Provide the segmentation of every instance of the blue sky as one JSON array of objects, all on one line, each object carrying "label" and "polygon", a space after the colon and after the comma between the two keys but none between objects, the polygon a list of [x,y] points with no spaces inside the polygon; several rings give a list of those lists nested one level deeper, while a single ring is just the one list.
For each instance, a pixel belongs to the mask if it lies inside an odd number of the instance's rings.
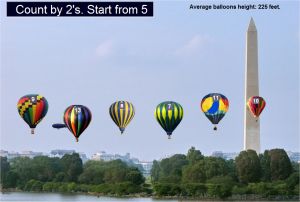
[{"label": "blue sky", "polygon": [[[241,11],[235,10],[189,10],[189,4],[201,1],[154,1],[154,18],[5,18],[5,1],[1,2],[1,148],[7,150],[21,151],[25,150],[42,151],[48,152],[52,149],[74,149],[90,155],[97,151],[104,151],[123,154],[127,152],[141,159],[150,160],[177,153],[185,153],[192,145],[208,155],[215,151],[233,152],[242,150],[243,144],[245,35],[250,18],[254,17],[258,32],[260,95],[265,98],[267,105],[261,116],[261,150],[273,148],[283,148],[287,150],[299,151],[299,3],[295,1],[277,1],[281,9],[276,11],[272,10]],[[39,93],[45,96],[50,104],[47,116],[38,126],[34,136],[30,134],[30,130],[17,113],[16,104],[20,97],[30,93]],[[82,135],[78,144],[68,130],[55,130],[50,127],[52,123],[61,122],[64,109],[72,104],[82,104],[88,106],[92,112],[93,119],[90,125]],[[168,99],[181,103],[184,109],[184,118],[170,140],[154,118],[154,110],[157,104]],[[209,92],[219,92],[225,95],[230,101],[229,111],[221,122],[217,132],[212,130],[212,126],[200,109],[200,101]],[[108,114],[108,108],[115,100],[127,100],[132,102],[136,109],[136,115],[122,136]],[[234,1],[223,1],[222,4],[238,4]],[[202,1],[204,5],[212,2]]]}]

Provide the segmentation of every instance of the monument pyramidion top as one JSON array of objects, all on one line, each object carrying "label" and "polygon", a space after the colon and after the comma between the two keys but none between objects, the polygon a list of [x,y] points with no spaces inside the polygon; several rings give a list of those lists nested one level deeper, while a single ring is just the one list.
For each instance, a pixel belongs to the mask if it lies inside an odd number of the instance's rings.
[{"label": "monument pyramidion top", "polygon": [[255,31],[256,33],[257,30],[253,19],[252,16],[248,27],[248,28],[247,32],[251,31]]}]

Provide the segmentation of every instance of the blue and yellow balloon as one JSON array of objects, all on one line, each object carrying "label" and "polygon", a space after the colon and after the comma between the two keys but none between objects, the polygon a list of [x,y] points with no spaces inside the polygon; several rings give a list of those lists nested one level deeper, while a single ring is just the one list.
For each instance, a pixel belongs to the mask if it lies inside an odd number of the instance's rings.
[{"label": "blue and yellow balloon", "polygon": [[217,130],[217,128],[216,126],[221,120],[225,115],[228,110],[229,106],[229,102],[227,98],[223,95],[219,93],[211,93],[207,95],[202,99],[200,106],[205,115],[211,122],[211,123],[215,125],[213,130]]}]

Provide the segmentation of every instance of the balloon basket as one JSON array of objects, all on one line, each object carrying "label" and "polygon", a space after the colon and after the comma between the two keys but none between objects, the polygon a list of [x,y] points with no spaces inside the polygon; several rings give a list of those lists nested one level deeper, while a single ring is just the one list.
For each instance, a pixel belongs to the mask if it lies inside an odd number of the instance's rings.
[{"label": "balloon basket", "polygon": [[31,128],[31,134],[34,134],[34,128]]},{"label": "balloon basket", "polygon": [[217,127],[216,126],[212,129],[216,131],[217,129]]},{"label": "balloon basket", "polygon": [[168,139],[171,139],[171,135],[168,135]]},{"label": "balloon basket", "polygon": [[76,140],[77,144],[79,140],[78,139],[77,137]]}]

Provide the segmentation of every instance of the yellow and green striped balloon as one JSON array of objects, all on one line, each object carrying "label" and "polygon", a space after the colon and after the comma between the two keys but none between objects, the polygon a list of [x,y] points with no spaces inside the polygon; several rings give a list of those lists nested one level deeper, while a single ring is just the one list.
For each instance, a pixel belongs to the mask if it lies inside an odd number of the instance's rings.
[{"label": "yellow and green striped balloon", "polygon": [[135,110],[133,105],[132,104],[132,103],[125,101],[117,101],[110,106],[109,112],[112,119],[119,128],[121,132],[121,134],[123,133],[126,127],[130,122],[133,118],[135,114]]},{"label": "yellow and green striped balloon", "polygon": [[179,124],[181,121],[183,117],[183,109],[181,105],[175,102],[171,101],[165,101],[167,102],[163,102],[158,105],[155,110],[155,115],[156,119],[161,126],[166,132],[168,136],[169,140],[172,134],[172,133]]}]

